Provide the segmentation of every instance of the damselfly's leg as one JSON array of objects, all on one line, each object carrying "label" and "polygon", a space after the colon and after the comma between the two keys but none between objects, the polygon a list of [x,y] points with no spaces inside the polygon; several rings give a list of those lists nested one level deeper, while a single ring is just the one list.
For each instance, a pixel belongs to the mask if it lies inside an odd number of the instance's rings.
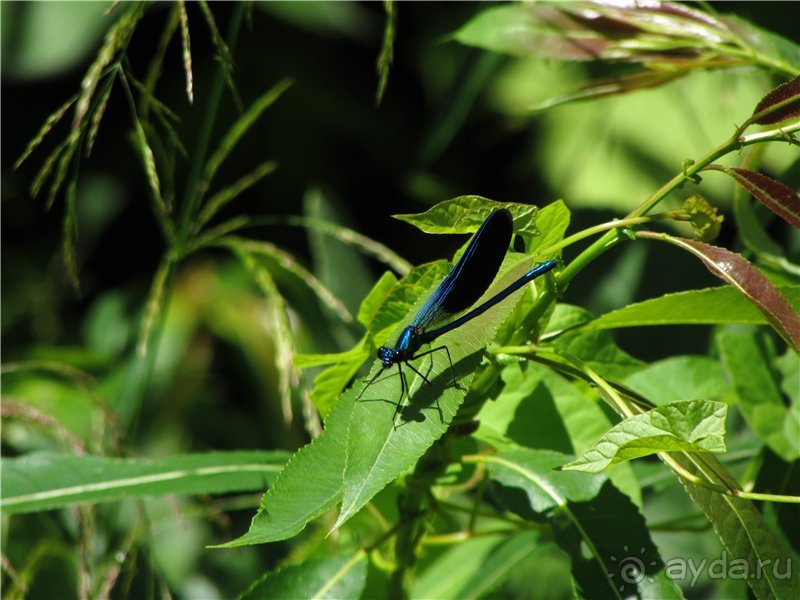
[{"label": "damselfly's leg", "polygon": [[362,390],[356,399],[357,402],[361,397],[366,391],[378,378],[386,369],[386,367],[382,366],[375,376],[372,377]]}]

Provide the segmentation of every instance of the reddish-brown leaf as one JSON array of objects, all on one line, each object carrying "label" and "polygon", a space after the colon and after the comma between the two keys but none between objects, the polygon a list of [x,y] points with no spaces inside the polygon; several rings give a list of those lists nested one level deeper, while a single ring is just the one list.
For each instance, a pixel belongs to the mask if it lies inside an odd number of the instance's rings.
[{"label": "reddish-brown leaf", "polygon": [[760,124],[774,124],[791,118],[800,116],[800,75],[792,80],[781,84],[766,95],[755,108],[753,115],[753,122]]},{"label": "reddish-brown leaf", "polygon": [[741,255],[728,250],[701,242],[679,238],[669,238],[675,243],[684,247],[700,258],[713,274],[737,288],[752,303],[758,307],[784,339],[793,346],[795,350],[800,351],[800,317],[787,300],[767,278]]},{"label": "reddish-brown leaf", "polygon": [[761,173],[741,168],[731,168],[716,164],[711,164],[706,169],[722,171],[732,176],[737,183],[773,212],[796,228],[800,229],[800,194],[787,186]]}]

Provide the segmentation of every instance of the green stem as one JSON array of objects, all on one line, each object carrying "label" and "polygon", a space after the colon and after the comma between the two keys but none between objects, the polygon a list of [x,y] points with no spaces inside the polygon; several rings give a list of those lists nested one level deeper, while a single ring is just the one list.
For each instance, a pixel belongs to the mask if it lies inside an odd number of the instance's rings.
[{"label": "green stem", "polygon": [[[186,245],[189,241],[192,219],[195,215],[201,194],[199,184],[210,142],[214,123],[217,116],[226,79],[224,66],[220,65],[214,80],[207,100],[203,105],[204,115],[200,128],[186,184],[184,199],[181,205],[181,212],[178,231],[177,248],[179,255],[182,255]],[[240,2],[235,4],[229,25],[227,39],[228,47],[232,50],[235,45],[245,8],[247,3]]]}]

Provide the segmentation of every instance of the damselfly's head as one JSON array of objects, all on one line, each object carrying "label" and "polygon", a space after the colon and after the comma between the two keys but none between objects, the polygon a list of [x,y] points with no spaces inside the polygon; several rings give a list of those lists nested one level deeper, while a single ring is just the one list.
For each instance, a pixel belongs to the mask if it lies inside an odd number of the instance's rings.
[{"label": "damselfly's head", "polygon": [[397,354],[395,349],[383,346],[377,350],[377,356],[381,361],[384,368],[388,368],[394,365],[397,360]]}]

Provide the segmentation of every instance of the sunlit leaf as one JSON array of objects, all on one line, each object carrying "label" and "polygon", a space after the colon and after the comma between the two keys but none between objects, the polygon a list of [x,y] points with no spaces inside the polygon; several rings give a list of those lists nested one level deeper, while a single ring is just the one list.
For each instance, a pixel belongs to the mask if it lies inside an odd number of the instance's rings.
[{"label": "sunlit leaf", "polygon": [[462,196],[438,203],[426,212],[418,214],[404,214],[392,215],[396,218],[413,225],[427,233],[474,233],[490,214],[501,208],[505,208],[510,211],[514,220],[515,231],[533,236],[540,234],[535,224],[538,208],[532,205],[506,202],[496,202],[480,196]]},{"label": "sunlit leaf", "polygon": [[723,403],[693,400],[669,403],[624,420],[612,428],[588,451],[573,461],[563,465],[562,469],[582,471],[594,473],[599,472],[616,463],[661,452],[687,451],[692,452],[712,452],[721,453],[726,451],[724,441],[727,406]]},{"label": "sunlit leaf", "polygon": [[128,459],[99,456],[37,453],[16,458],[2,458],[2,512],[8,514],[50,510],[80,503],[118,501],[146,496],[163,496],[169,494],[193,495],[262,489],[272,482],[288,458],[288,452],[235,451],[176,455],[163,459]]}]

